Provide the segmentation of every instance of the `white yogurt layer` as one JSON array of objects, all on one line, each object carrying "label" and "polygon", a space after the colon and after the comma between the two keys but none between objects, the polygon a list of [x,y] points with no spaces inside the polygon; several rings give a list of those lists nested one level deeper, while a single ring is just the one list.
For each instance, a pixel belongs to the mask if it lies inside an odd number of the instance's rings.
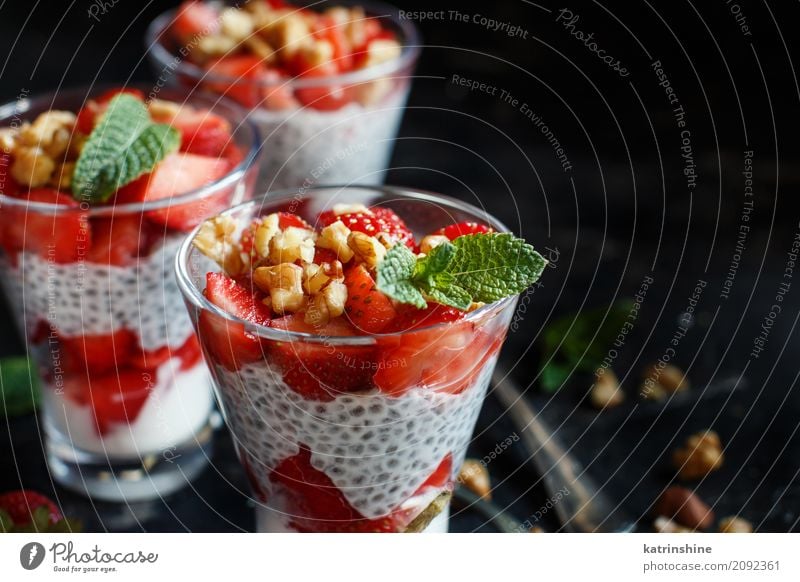
[{"label": "white yogurt layer", "polygon": [[221,393],[227,420],[233,431],[240,452],[247,454],[250,466],[259,482],[269,491],[271,487],[269,474],[283,459],[297,454],[302,444],[311,451],[311,463],[317,469],[324,472],[343,493],[351,505],[365,517],[372,519],[386,515],[409,499],[438,466],[447,454],[452,454],[454,477],[462,463],[481,407],[495,362],[494,357],[484,367],[465,391],[456,395],[436,392],[421,386],[412,389],[400,397],[389,397],[375,390],[362,394],[344,394],[329,402],[306,401],[284,383],[280,372],[262,362],[245,365],[236,373],[216,365],[216,377]]},{"label": "white yogurt layer", "polygon": [[6,292],[19,316],[24,318],[29,333],[38,321],[45,320],[54,325],[60,335],[67,337],[110,334],[122,328],[128,329],[138,334],[140,347],[149,352],[167,345],[173,348],[181,347],[194,331],[174,274],[174,259],[183,237],[173,235],[147,257],[143,257],[134,265],[125,267],[84,262],[65,264],[52,263],[37,254],[27,252],[19,255],[17,267],[13,267],[4,259],[0,268]]},{"label": "white yogurt layer", "polygon": [[141,410],[132,423],[123,422],[116,424],[102,436],[98,434],[92,408],[75,402],[48,386],[43,389],[47,419],[66,441],[82,451],[123,458],[136,458],[157,452],[189,440],[207,420],[212,406],[213,399],[206,365],[202,362],[186,371],[180,371],[180,358],[172,358],[159,367],[151,392]]},{"label": "white yogurt layer", "polygon": [[381,184],[391,155],[393,144],[402,116],[408,89],[402,87],[393,91],[379,104],[367,107],[355,102],[335,111],[321,111],[308,107],[287,111],[253,110],[250,118],[258,125],[265,144],[261,165],[267,179],[266,186],[272,189],[288,188],[321,184]]}]

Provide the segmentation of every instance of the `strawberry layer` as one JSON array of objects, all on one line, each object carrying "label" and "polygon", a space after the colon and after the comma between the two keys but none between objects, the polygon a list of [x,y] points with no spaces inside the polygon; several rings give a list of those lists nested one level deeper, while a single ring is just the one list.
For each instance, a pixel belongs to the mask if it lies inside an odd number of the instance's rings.
[{"label": "strawberry layer", "polygon": [[367,392],[343,394],[328,402],[306,400],[284,382],[280,371],[263,362],[246,364],[236,372],[215,365],[215,378],[219,387],[227,420],[236,436],[239,452],[259,494],[267,499],[292,485],[282,482],[277,488],[274,471],[284,460],[297,455],[303,448],[310,451],[310,465],[329,479],[358,514],[368,519],[377,519],[391,513],[416,496],[423,485],[449,455],[451,471],[457,471],[463,460],[495,362],[492,356],[477,370],[466,388],[456,395],[429,390],[426,386],[410,387],[401,397],[388,396],[374,389]]},{"label": "strawberry layer", "polygon": [[156,369],[151,377],[141,372],[143,378],[148,382],[146,399],[133,418],[116,422],[103,421],[105,426],[102,436],[98,429],[100,420],[91,402],[82,403],[67,396],[66,391],[55,382],[44,389],[46,422],[65,440],[78,450],[116,457],[139,457],[144,454],[156,453],[191,439],[195,433],[206,421],[212,406],[212,398],[206,366],[201,362],[187,370],[182,370],[182,361],[178,358],[172,358]]}]

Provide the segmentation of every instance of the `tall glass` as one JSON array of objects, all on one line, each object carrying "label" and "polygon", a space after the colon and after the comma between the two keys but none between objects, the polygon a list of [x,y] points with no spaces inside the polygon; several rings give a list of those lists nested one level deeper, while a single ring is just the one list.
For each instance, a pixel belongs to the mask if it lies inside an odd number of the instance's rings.
[{"label": "tall glass", "polygon": [[[183,59],[190,47],[181,46],[169,31],[175,17],[175,10],[162,14],[149,27],[147,37],[149,55],[159,79],[190,87],[201,87],[237,101],[250,110],[250,117],[260,128],[264,145],[261,174],[266,188],[271,190],[329,184],[382,184],[409,91],[413,72],[420,50],[419,34],[410,19],[401,19],[397,9],[379,2],[351,0],[323,0],[310,4],[311,10],[320,11],[337,6],[359,6],[364,8],[367,19],[377,19],[385,28],[394,32],[402,45],[401,55],[389,61],[336,76],[295,78],[275,77],[256,80],[213,74]],[[332,104],[326,95],[346,95],[345,104]]]},{"label": "tall glass", "polygon": [[[207,186],[170,198],[122,205],[69,207],[0,194],[0,278],[27,345],[42,375],[44,397],[43,414],[48,466],[55,480],[67,487],[100,499],[132,501],[167,494],[186,484],[205,467],[212,433],[208,421],[214,404],[206,367],[174,277],[174,258],[186,231],[211,214],[250,197],[255,183],[254,158],[258,142],[257,130],[245,121],[237,107],[219,101],[218,97],[164,90],[157,97],[215,112],[229,121],[242,159],[228,174]],[[87,100],[105,88],[66,90],[9,104],[0,108],[0,127],[17,126],[49,110],[79,111]],[[119,261],[118,254],[132,253],[131,246],[140,253]]]},{"label": "tall glass", "polygon": [[[508,328],[516,298],[509,298],[468,313],[463,319],[399,333],[352,337],[324,336],[280,330],[239,319],[210,303],[203,294],[207,273],[220,269],[192,246],[190,236],[180,249],[177,262],[178,281],[212,373],[216,392],[257,500],[257,522],[259,531],[350,532],[447,531],[449,494],[464,457],[497,357]],[[419,237],[454,222],[479,221],[506,232],[503,224],[477,208],[443,196],[396,188],[324,187],[297,194],[272,195],[235,207],[225,213],[244,226],[254,218],[279,211],[295,212],[313,225],[318,214],[335,203],[359,203],[391,207]],[[372,382],[376,374],[397,373],[410,380],[389,393],[379,391]],[[322,390],[295,392],[298,382],[306,387],[317,382]]]}]

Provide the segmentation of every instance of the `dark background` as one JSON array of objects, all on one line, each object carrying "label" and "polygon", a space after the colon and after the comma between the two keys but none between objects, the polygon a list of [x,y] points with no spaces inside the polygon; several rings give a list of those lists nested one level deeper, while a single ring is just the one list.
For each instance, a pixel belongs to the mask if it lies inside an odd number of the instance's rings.
[{"label": "dark background", "polygon": [[[720,516],[742,514],[763,531],[797,530],[800,517],[800,458],[798,374],[800,270],[796,275],[760,358],[749,355],[782,279],[791,242],[800,228],[796,162],[800,91],[792,62],[797,56],[797,3],[712,0],[705,2],[506,2],[401,2],[404,10],[457,10],[471,19],[476,14],[523,27],[526,39],[451,19],[420,21],[425,45],[387,182],[450,194],[484,206],[538,247],[556,250],[558,259],[526,302],[526,308],[504,351],[504,362],[567,445],[587,465],[592,476],[647,529],[649,504],[672,478],[668,452],[693,431],[714,427],[726,447],[726,465],[696,488]],[[91,1],[36,4],[15,0],[0,4],[0,97],[10,101],[25,89],[32,94],[75,85],[152,79],[141,39],[151,18],[178,2],[118,1],[94,22],[87,14]],[[536,389],[539,362],[535,342],[543,326],[557,316],[631,297],[648,273],[654,279],[633,332],[613,365],[630,396],[623,408],[598,414],[581,402],[590,382],[578,374],[554,398]],[[67,513],[78,514],[90,529],[222,531],[253,528],[243,480],[228,441],[221,436],[215,465],[189,489],[164,501],[127,506],[95,505],[60,490],[56,492]],[[693,326],[678,347],[674,361],[687,371],[693,387],[690,396],[667,405],[635,403],[642,368],[662,356],[699,279],[707,282]],[[0,491],[25,486],[51,491],[33,418],[16,418],[0,436]],[[520,446],[513,446],[490,465],[497,503],[522,520],[543,508],[549,496]],[[743,151],[754,151],[754,208],[742,258],[729,299],[719,297],[736,245],[744,198]],[[697,187],[687,190],[680,133],[651,63],[659,59],[685,112],[697,175]],[[480,458],[513,431],[501,408],[489,398],[471,451]],[[580,16],[575,29],[594,33],[597,44],[623,62],[630,73],[625,79],[607,67],[555,20],[562,7]],[[543,133],[519,110],[523,101],[545,121],[566,152],[573,168],[565,173]],[[453,74],[494,85],[520,99],[517,108],[499,98],[452,84]],[[6,313],[2,313],[1,356],[24,352]],[[455,530],[492,529],[470,511],[456,516]],[[738,6],[752,34],[744,36],[732,12]],[[542,522],[548,528],[559,527],[551,511]]]}]

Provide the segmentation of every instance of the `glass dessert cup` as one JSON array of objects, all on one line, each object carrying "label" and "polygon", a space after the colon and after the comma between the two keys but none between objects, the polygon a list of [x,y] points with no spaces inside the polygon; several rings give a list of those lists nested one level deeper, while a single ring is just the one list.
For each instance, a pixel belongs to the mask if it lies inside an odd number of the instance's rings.
[{"label": "glass dessert cup", "polygon": [[[258,143],[257,130],[244,120],[238,108],[212,97],[163,89],[157,97],[216,113],[232,124],[236,155],[227,174],[212,182],[171,198],[113,205],[59,204],[36,200],[32,195],[0,195],[0,276],[19,327],[42,377],[43,411],[48,466],[55,480],[64,486],[98,499],[132,501],[165,495],[185,485],[205,467],[212,434],[209,421],[214,404],[206,367],[174,278],[173,260],[186,231],[209,215],[251,197],[255,179],[254,158]],[[104,91],[86,88],[62,91],[8,104],[0,108],[0,126],[18,126],[49,110],[79,111],[90,98]],[[0,192],[9,192],[9,175],[3,175]]]},{"label": "glass dessert cup", "polygon": [[149,27],[147,37],[150,58],[158,76],[189,88],[200,87],[232,99],[250,110],[250,118],[259,126],[264,144],[260,185],[266,190],[306,187],[323,184],[359,184],[378,185],[383,183],[409,91],[414,67],[420,51],[420,38],[410,19],[400,19],[397,9],[381,3],[349,0],[323,0],[310,5],[315,12],[332,7],[364,7],[367,20],[380,22],[381,26],[395,34],[402,47],[399,56],[372,66],[330,76],[301,77],[276,75],[256,78],[247,69],[233,76],[205,69],[186,60],[187,48],[196,45],[196,38],[182,44],[170,32],[177,10],[162,14]]},{"label": "glass dessert cup", "polygon": [[[178,280],[214,379],[216,393],[257,501],[257,528],[267,532],[356,532],[447,531],[449,495],[466,452],[517,298],[511,297],[472,311],[461,319],[398,333],[352,336],[323,335],[282,330],[238,318],[216,306],[203,294],[208,274],[221,269],[192,245],[193,234],[181,247],[176,264]],[[318,214],[336,202],[383,206],[395,211],[417,236],[448,224],[476,220],[504,233],[509,229],[475,207],[442,196],[396,188],[354,187],[321,187],[299,194],[289,191],[255,200],[223,212],[243,227],[257,217],[281,211],[295,213],[313,225]]]}]

